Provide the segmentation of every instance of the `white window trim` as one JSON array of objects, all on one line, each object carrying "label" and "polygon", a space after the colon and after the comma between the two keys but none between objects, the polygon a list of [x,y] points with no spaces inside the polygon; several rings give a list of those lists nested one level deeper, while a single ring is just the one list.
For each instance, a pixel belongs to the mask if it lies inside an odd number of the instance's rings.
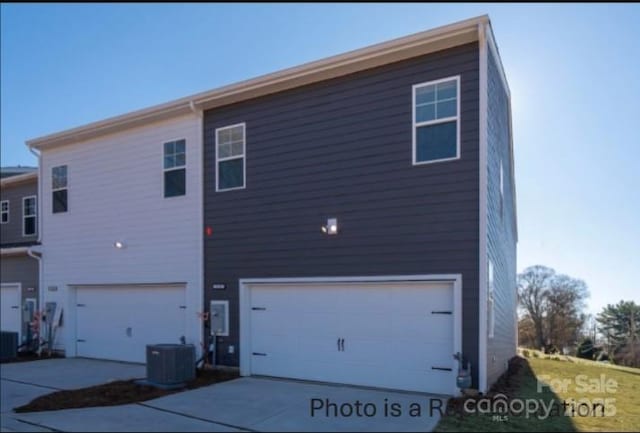
[{"label": "white window trim", "polygon": [[[37,200],[37,196],[33,195],[29,196],[22,197],[22,237],[28,237],[37,236],[38,226],[38,217]],[[34,233],[30,234],[26,234],[25,230],[26,226],[25,222],[28,217],[35,217],[35,229]],[[30,199],[34,200],[35,213],[31,215],[25,215],[25,202]]]},{"label": "white window trim", "polygon": [[[53,203],[51,203],[51,214],[53,215],[60,214],[64,214],[69,212],[69,204],[68,183],[68,179],[69,169],[67,164],[63,164],[56,166],[52,166],[51,171],[51,194],[52,192],[51,198],[53,201],[53,193],[58,191],[67,190],[67,209],[63,212],[53,212]],[[66,181],[64,187],[56,188],[53,187],[53,170],[58,167],[62,167],[66,167]]]},{"label": "white window trim", "polygon": [[[8,224],[10,221],[10,201],[8,200],[3,200],[1,201],[0,202],[0,224]],[[7,215],[7,219],[6,221],[2,221],[2,214],[6,214]],[[7,205],[7,209],[6,211],[2,210],[2,205],[6,203]]]},{"label": "white window trim", "polygon": [[[460,111],[461,101],[460,75],[430,81],[412,85],[412,165],[422,165],[441,162],[451,161],[460,159],[461,152],[460,151],[460,135],[461,115]],[[457,111],[457,115],[445,118],[437,119],[421,122],[416,122],[416,90],[422,87],[433,85],[452,80],[456,80]],[[417,161],[416,143],[417,137],[417,128],[421,126],[426,126],[453,121],[456,120],[456,156],[454,157],[437,159],[428,161]]]},{"label": "white window trim", "polygon": [[[215,146],[214,150],[215,154],[215,180],[216,192],[223,192],[237,190],[246,189],[246,164],[247,150],[246,127],[246,122],[239,123],[218,128],[215,129]],[[242,156],[235,156],[220,158],[218,156],[218,132],[224,130],[234,128],[240,126],[242,127],[243,135],[243,152]],[[243,161],[243,185],[238,187],[220,189],[219,184],[219,163],[230,160],[240,159],[241,157]]]},{"label": "white window trim", "polygon": [[[163,141],[162,148],[162,156],[161,160],[162,174],[162,197],[166,199],[173,199],[187,196],[186,178],[187,168],[187,140],[185,137],[181,137]],[[165,194],[164,173],[171,171],[177,170],[180,169],[185,169],[185,193],[181,195],[176,196],[172,196],[166,197]],[[166,143],[180,141],[185,140],[185,163],[180,166],[176,166],[169,168],[164,168],[164,162],[165,154],[164,147]]]}]

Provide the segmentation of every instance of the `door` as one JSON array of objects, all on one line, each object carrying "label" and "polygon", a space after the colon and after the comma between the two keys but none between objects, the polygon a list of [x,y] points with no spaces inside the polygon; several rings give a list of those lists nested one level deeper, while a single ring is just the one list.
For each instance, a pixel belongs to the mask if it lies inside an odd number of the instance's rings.
[{"label": "door", "polygon": [[21,286],[17,283],[2,283],[0,287],[0,331],[18,332],[18,342],[21,343]]},{"label": "door", "polygon": [[151,344],[171,343],[178,344],[185,333],[185,287],[167,286],[133,286],[122,286],[79,287],[76,293],[76,339],[77,356],[83,357],[146,363],[146,345]]},{"label": "door", "polygon": [[410,283],[391,283],[257,284],[250,288],[250,370],[252,374],[445,394],[451,394],[455,388],[454,331],[453,283]]}]

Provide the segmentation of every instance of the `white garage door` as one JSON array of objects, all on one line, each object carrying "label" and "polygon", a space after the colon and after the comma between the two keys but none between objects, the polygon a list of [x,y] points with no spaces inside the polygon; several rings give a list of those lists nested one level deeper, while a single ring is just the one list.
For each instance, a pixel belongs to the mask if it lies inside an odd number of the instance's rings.
[{"label": "white garage door", "polygon": [[16,284],[5,284],[0,285],[0,330],[20,333],[21,329],[21,299],[20,286]]},{"label": "white garage door", "polygon": [[185,287],[165,286],[101,286],[99,287],[79,287],[76,292],[77,314],[76,324],[77,356],[83,357],[146,363],[146,344],[180,343],[180,338],[185,335]]},{"label": "white garage door", "polygon": [[457,363],[454,359],[454,317],[453,284],[448,282],[436,283],[370,283],[254,285],[250,289],[250,373],[256,375],[263,375],[445,394],[454,393]]}]

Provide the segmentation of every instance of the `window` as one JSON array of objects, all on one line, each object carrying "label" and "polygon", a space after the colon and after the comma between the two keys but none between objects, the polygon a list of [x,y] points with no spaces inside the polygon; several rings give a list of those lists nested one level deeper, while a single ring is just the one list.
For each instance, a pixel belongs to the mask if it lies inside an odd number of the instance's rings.
[{"label": "window", "polygon": [[459,128],[460,130],[459,113],[460,109],[459,92],[460,77],[453,77],[421,84],[413,85],[413,164],[420,164],[450,160],[459,158],[460,138]]},{"label": "window", "polygon": [[68,211],[68,191],[67,166],[63,165],[52,168],[52,213],[63,213]]},{"label": "window", "polygon": [[501,160],[500,162],[499,184],[500,192],[500,213],[501,217],[503,216],[504,200],[504,179],[503,164]]},{"label": "window", "polygon": [[183,139],[164,143],[164,198],[171,197],[186,195],[186,152],[185,147],[186,141]]},{"label": "window", "polygon": [[495,322],[494,299],[494,278],[493,265],[490,259],[488,262],[488,276],[487,281],[488,285],[487,290],[487,300],[488,322],[488,335],[490,339],[494,337]]},{"label": "window", "polygon": [[216,191],[221,191],[245,188],[245,123],[234,125],[216,129]]},{"label": "window", "polygon": [[32,236],[36,234],[37,228],[37,204],[35,196],[23,197],[23,236]]},{"label": "window", "polygon": [[4,200],[0,202],[0,222],[1,224],[5,224],[9,222],[9,202],[8,200]]}]

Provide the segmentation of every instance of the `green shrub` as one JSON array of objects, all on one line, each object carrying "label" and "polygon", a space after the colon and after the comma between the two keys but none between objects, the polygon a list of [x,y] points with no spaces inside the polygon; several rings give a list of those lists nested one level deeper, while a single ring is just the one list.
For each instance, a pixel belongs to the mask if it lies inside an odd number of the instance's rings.
[{"label": "green shrub", "polygon": [[529,350],[525,349],[522,352],[522,353],[525,358],[529,358],[530,356],[531,355]]},{"label": "green shrub", "polygon": [[578,345],[577,352],[577,357],[585,359],[593,360],[596,352],[593,342],[590,338],[586,338]]}]

